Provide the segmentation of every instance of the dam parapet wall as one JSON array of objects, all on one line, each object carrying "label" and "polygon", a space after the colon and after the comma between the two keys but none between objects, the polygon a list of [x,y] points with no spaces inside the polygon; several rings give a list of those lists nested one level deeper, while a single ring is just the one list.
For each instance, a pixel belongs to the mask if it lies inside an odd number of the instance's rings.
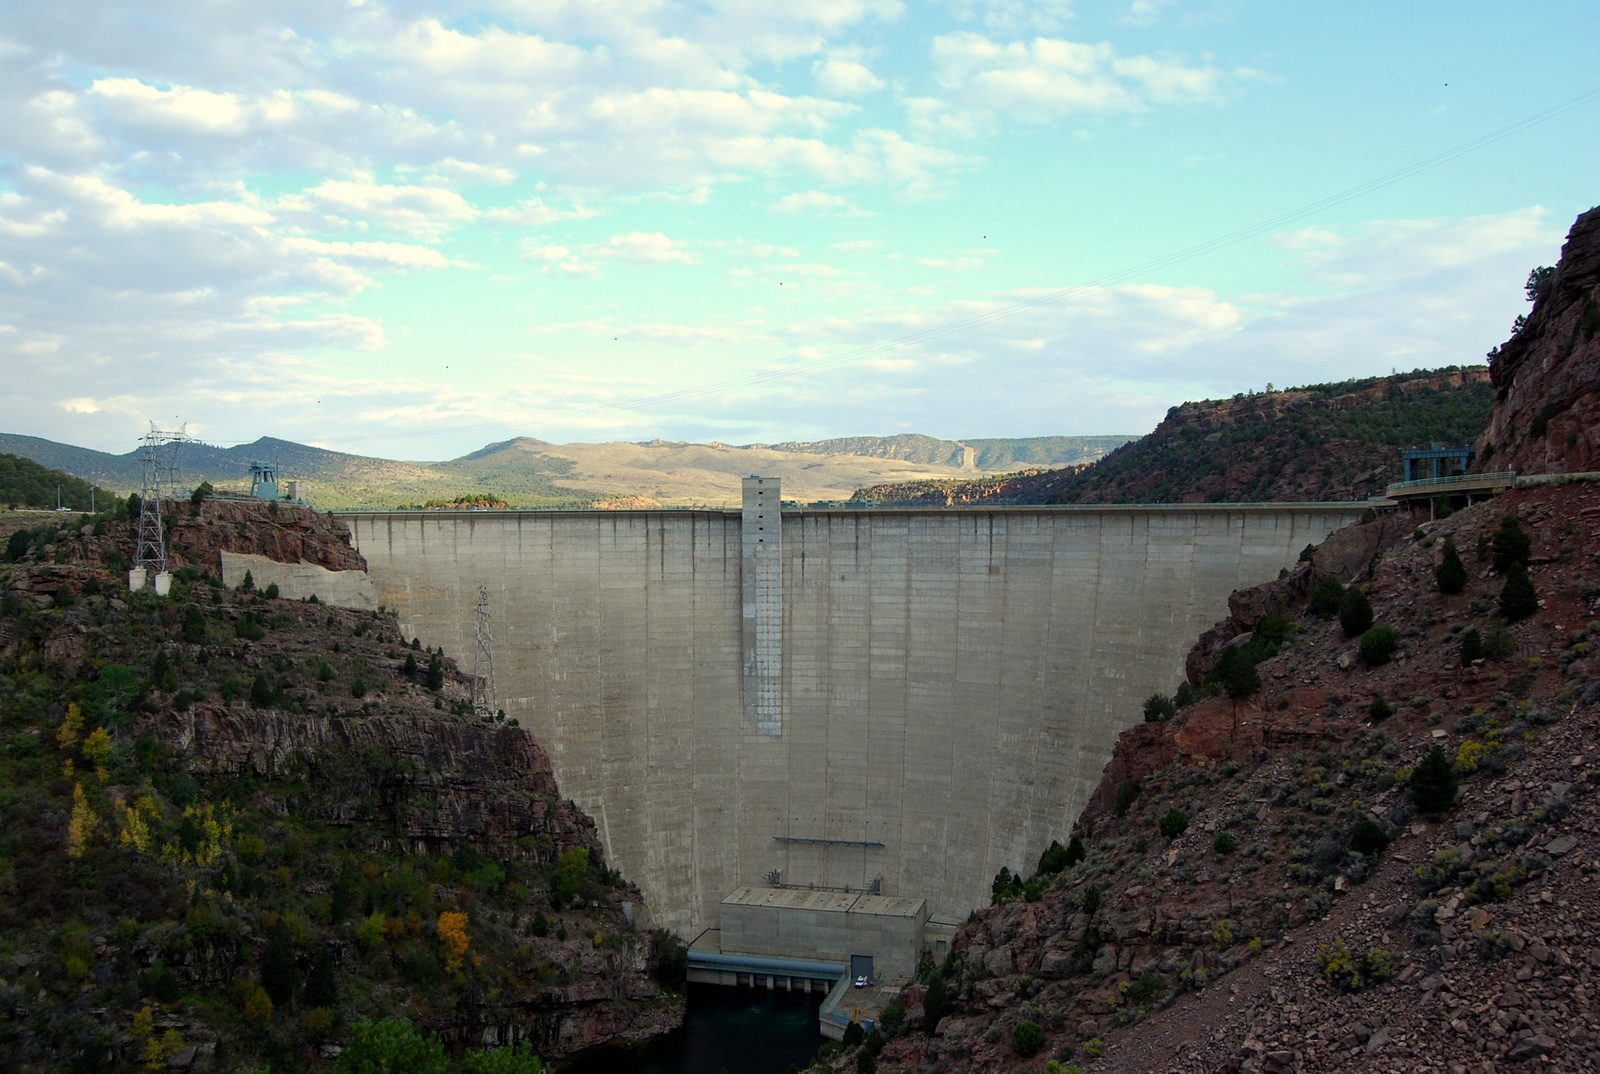
[{"label": "dam parapet wall", "polygon": [[[1143,698],[1176,686],[1192,639],[1225,615],[1230,592],[1274,578],[1306,547],[1360,516],[1364,503],[791,510],[778,512],[776,539],[751,545],[751,503],[742,511],[343,513],[379,601],[397,611],[404,632],[458,656],[473,651],[479,585],[490,591],[499,704],[547,749],[563,792],[594,817],[612,862],[645,890],[657,920],[689,938],[718,923],[722,899],[740,887],[776,882],[925,898],[934,917],[957,920],[988,901],[990,880],[1001,866],[1029,870],[1053,837],[1062,839],[1098,781],[1119,731],[1140,719]],[[777,483],[765,482],[758,525],[772,526]]]}]

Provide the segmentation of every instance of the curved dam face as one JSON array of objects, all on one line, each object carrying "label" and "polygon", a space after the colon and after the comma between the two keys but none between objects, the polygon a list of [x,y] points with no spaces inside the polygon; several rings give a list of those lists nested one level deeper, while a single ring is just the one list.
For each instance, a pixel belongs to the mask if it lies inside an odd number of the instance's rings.
[{"label": "curved dam face", "polygon": [[746,482],[745,510],[344,514],[378,595],[410,634],[457,656],[470,673],[480,584],[488,587],[498,703],[549,751],[561,788],[595,818],[614,865],[643,888],[658,921],[690,937],[719,922],[719,903],[742,885],[822,885],[926,899],[934,917],[955,921],[988,902],[990,881],[1001,866],[1030,870],[1052,838],[1064,839],[1124,728],[1140,720],[1143,698],[1176,686],[1192,639],[1225,615],[1231,590],[1275,578],[1307,546],[1357,518],[1364,504],[1304,504],[780,511],[776,482]]}]

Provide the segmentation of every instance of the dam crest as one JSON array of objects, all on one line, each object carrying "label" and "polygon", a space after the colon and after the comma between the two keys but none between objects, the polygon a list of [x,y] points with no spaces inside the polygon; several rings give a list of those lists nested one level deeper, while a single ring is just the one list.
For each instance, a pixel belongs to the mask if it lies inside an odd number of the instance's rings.
[{"label": "dam crest", "polygon": [[1052,839],[1064,840],[1124,728],[1140,720],[1142,699],[1177,684],[1192,639],[1225,615],[1232,590],[1275,578],[1306,547],[1360,516],[1364,503],[783,510],[776,480],[749,478],[741,510],[406,512],[344,514],[378,600],[397,612],[403,632],[460,657],[473,651],[480,585],[489,589],[500,705],[546,748],[563,791],[594,817],[613,865],[643,888],[657,921],[689,939],[720,924],[723,899],[750,885],[855,891],[926,900],[932,918],[952,923],[988,901],[990,880],[1001,866],[1029,869]]}]

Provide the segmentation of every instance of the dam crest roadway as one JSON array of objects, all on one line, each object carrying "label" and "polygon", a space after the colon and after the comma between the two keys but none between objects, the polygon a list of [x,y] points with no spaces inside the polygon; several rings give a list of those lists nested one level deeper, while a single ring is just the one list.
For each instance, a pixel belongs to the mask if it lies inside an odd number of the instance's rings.
[{"label": "dam crest roadway", "polygon": [[689,939],[721,924],[722,901],[741,888],[777,884],[924,899],[934,921],[956,922],[987,902],[991,879],[1001,866],[1029,869],[1052,839],[1065,839],[1124,729],[1140,720],[1143,698],[1176,686],[1192,639],[1225,615],[1232,590],[1276,578],[1308,546],[1361,516],[1365,503],[823,509],[782,509],[776,480],[747,478],[742,509],[340,513],[367,564],[374,598],[397,612],[403,631],[462,659],[474,651],[479,585],[489,589],[500,705],[547,750],[563,792],[594,817],[612,864],[643,888],[656,921]]}]

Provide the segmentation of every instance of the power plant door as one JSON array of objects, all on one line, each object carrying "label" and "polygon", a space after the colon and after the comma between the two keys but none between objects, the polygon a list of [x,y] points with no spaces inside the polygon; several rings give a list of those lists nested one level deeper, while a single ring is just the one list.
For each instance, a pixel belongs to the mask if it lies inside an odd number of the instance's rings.
[{"label": "power plant door", "polygon": [[873,955],[853,955],[851,957],[851,977],[855,979],[865,976],[870,982],[874,976],[873,961]]}]

